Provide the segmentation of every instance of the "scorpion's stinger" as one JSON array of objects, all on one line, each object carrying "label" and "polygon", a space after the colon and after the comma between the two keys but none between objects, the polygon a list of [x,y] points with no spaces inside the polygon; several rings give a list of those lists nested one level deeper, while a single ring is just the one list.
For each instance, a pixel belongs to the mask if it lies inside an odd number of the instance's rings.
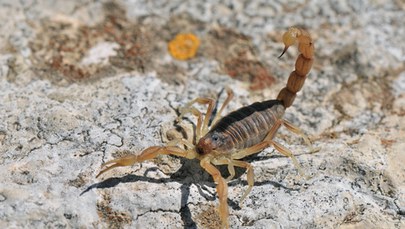
[{"label": "scorpion's stinger", "polygon": [[289,47],[290,46],[285,46],[284,49],[281,54],[278,58],[281,58],[285,53]]},{"label": "scorpion's stinger", "polygon": [[282,39],[285,46],[283,51],[279,57],[277,58],[281,58],[290,46],[294,45],[296,43],[298,34],[302,33],[301,32],[300,30],[294,27],[290,27],[288,31],[284,33]]}]

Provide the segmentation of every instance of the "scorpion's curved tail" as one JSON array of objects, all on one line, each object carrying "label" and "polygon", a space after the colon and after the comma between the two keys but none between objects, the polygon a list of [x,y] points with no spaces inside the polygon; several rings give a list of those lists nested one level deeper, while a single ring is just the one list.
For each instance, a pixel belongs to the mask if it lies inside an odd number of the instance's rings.
[{"label": "scorpion's curved tail", "polygon": [[277,99],[283,102],[285,109],[292,105],[298,91],[300,91],[311,68],[313,63],[314,57],[314,44],[310,35],[307,31],[299,28],[291,27],[288,31],[283,34],[283,40],[285,47],[282,53],[279,58],[285,53],[290,46],[298,42],[298,49],[300,53],[296,61],[295,65],[295,69],[290,75],[286,86],[278,93]]}]

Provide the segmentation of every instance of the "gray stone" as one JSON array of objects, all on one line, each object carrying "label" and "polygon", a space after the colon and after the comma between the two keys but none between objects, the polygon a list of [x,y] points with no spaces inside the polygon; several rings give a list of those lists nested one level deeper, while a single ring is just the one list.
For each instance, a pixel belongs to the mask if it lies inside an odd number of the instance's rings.
[{"label": "gray stone", "polygon": [[[405,4],[400,1],[300,1],[288,3],[264,1],[119,1],[115,4],[105,1],[39,1],[1,1],[0,6],[0,154],[0,228],[218,228],[219,219],[215,209],[218,201],[213,181],[196,161],[166,156],[129,167],[116,168],[95,179],[102,163],[129,152],[135,154],[149,146],[165,144],[171,136],[179,135],[174,129],[174,121],[178,116],[178,108],[197,97],[216,97],[226,85],[236,93],[226,112],[254,102],[274,98],[286,82],[297,55],[296,47],[292,48],[280,59],[276,58],[282,51],[281,35],[290,26],[304,26],[312,35],[315,42],[315,64],[293,106],[286,111],[285,117],[308,134],[318,152],[312,153],[300,138],[282,128],[275,139],[292,150],[310,179],[301,177],[290,160],[270,148],[247,160],[254,166],[255,185],[240,209],[239,200],[247,186],[246,175],[242,173],[229,183],[230,228],[405,228],[405,96]],[[274,84],[264,90],[250,91],[248,82],[229,77],[224,70],[224,62],[206,53],[208,38],[214,29],[249,36],[251,40],[246,41],[251,59],[259,62],[277,79]],[[167,51],[166,44],[179,32],[191,32],[199,36],[203,44],[196,58],[188,61],[174,60]],[[187,136],[191,136],[191,117],[182,124]],[[219,99],[221,104],[225,96],[223,92]]]}]

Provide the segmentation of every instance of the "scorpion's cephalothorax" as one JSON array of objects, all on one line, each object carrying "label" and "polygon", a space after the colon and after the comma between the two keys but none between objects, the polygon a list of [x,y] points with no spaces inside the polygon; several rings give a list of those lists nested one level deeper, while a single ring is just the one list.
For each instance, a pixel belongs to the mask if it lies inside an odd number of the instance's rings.
[{"label": "scorpion's cephalothorax", "polygon": [[196,146],[196,150],[198,154],[203,155],[209,154],[215,152],[228,152],[232,149],[231,147],[233,143],[232,140],[231,136],[228,135],[223,132],[222,132],[214,130],[208,133],[199,140],[197,145]]}]

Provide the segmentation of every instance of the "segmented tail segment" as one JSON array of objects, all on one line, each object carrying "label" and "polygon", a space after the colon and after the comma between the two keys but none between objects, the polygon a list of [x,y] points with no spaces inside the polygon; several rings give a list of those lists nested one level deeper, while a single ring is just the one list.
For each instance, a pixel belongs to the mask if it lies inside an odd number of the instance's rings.
[{"label": "segmented tail segment", "polygon": [[293,103],[297,92],[300,91],[311,68],[313,63],[314,57],[314,45],[312,39],[310,35],[307,31],[298,28],[292,27],[283,35],[283,40],[285,47],[282,53],[279,58],[286,52],[288,48],[298,42],[298,49],[300,53],[296,61],[295,65],[295,69],[290,75],[286,86],[278,93],[277,99],[283,102],[285,108],[290,107]]}]

